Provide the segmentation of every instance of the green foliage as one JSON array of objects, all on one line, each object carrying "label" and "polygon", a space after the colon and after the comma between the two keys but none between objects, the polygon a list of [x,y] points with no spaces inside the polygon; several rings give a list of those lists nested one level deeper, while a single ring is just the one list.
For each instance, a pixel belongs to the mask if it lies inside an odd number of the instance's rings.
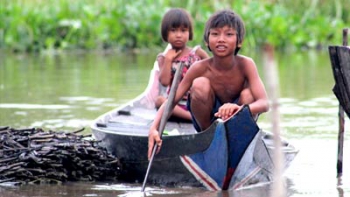
[{"label": "green foliage", "polygon": [[125,50],[139,48],[149,48],[163,45],[159,32],[162,15],[171,7],[183,7],[190,12],[194,20],[194,39],[191,45],[203,44],[203,31],[206,21],[214,11],[225,8],[231,8],[241,15],[246,24],[247,34],[245,40],[245,48],[254,48],[269,43],[281,49],[292,48],[315,48],[341,42],[341,31],[350,21],[350,6],[345,6],[347,0],[314,0],[310,1],[298,0],[291,1],[287,0],[271,1],[237,0],[233,1],[225,0],[217,1],[185,0],[181,1],[169,0],[160,0],[156,2],[149,0],[132,1],[128,0],[106,0],[102,1],[96,0],[10,0],[5,0],[0,7],[0,48],[23,52],[31,51],[80,49],[120,49]]}]

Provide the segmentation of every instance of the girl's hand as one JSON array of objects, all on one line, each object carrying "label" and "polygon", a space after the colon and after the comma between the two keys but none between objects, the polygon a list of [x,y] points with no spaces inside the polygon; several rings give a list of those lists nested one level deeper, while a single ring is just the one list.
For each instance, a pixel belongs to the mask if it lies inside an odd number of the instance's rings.
[{"label": "girl's hand", "polygon": [[214,116],[223,119],[224,121],[226,120],[237,113],[237,112],[241,110],[242,106],[236,105],[238,104],[230,103],[225,103],[225,104],[221,106],[218,110],[218,112],[214,114]]},{"label": "girl's hand", "polygon": [[153,129],[152,128],[149,132],[148,139],[148,160],[150,160],[152,155],[154,145],[156,144],[158,146],[157,149],[156,153],[158,153],[160,150],[160,148],[162,144],[162,140],[160,139],[159,132],[157,130]]},{"label": "girl's hand", "polygon": [[181,54],[182,50],[175,51],[177,50],[174,49],[170,49],[166,52],[165,57],[166,59],[172,62],[173,61]]}]

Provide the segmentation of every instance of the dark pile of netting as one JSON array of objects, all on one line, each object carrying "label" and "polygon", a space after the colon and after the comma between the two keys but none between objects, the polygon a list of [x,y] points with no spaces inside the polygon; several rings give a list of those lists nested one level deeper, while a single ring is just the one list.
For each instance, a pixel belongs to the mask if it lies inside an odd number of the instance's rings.
[{"label": "dark pile of netting", "polygon": [[45,131],[39,128],[16,129],[8,127],[0,127],[0,183],[15,183],[19,184],[36,183],[60,183],[68,181],[109,181],[117,179],[120,171],[120,164],[117,158],[109,154],[105,148],[99,146],[98,141],[91,139],[91,135],[84,135],[78,134],[85,129],[71,132],[59,131]]}]

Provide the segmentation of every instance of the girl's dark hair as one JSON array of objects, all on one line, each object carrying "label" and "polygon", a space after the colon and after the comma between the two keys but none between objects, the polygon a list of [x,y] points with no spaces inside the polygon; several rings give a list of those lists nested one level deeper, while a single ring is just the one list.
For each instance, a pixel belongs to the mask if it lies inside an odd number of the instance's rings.
[{"label": "girl's dark hair", "polygon": [[193,40],[193,30],[192,19],[189,13],[185,10],[181,8],[172,8],[165,14],[162,20],[161,27],[161,34],[162,38],[165,42],[169,42],[167,40],[168,35],[168,31],[172,28],[184,27],[189,29],[189,40]]},{"label": "girl's dark hair", "polygon": [[[207,44],[209,44],[209,37],[210,29],[215,28],[221,28],[225,26],[228,26],[235,29],[237,32],[237,44],[241,44],[243,42],[245,34],[245,28],[244,23],[240,16],[231,10],[227,9],[219,11],[218,11],[211,16],[207,22],[205,28],[204,35],[204,39]],[[237,47],[235,52],[235,56],[237,54],[241,47]],[[208,45],[209,51],[210,49]]]}]

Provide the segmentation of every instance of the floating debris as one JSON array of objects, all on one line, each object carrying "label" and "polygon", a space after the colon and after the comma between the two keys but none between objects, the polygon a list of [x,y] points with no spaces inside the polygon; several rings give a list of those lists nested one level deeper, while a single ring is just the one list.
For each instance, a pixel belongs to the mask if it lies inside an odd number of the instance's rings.
[{"label": "floating debris", "polygon": [[106,149],[98,145],[98,141],[91,139],[91,135],[84,135],[78,134],[85,129],[81,129],[73,132],[57,131],[45,131],[40,128],[36,128],[16,129],[8,127],[0,127],[0,184],[20,184],[37,183],[60,183],[68,181],[106,181],[117,180],[120,170],[120,164],[118,159],[112,155],[108,153]]}]

